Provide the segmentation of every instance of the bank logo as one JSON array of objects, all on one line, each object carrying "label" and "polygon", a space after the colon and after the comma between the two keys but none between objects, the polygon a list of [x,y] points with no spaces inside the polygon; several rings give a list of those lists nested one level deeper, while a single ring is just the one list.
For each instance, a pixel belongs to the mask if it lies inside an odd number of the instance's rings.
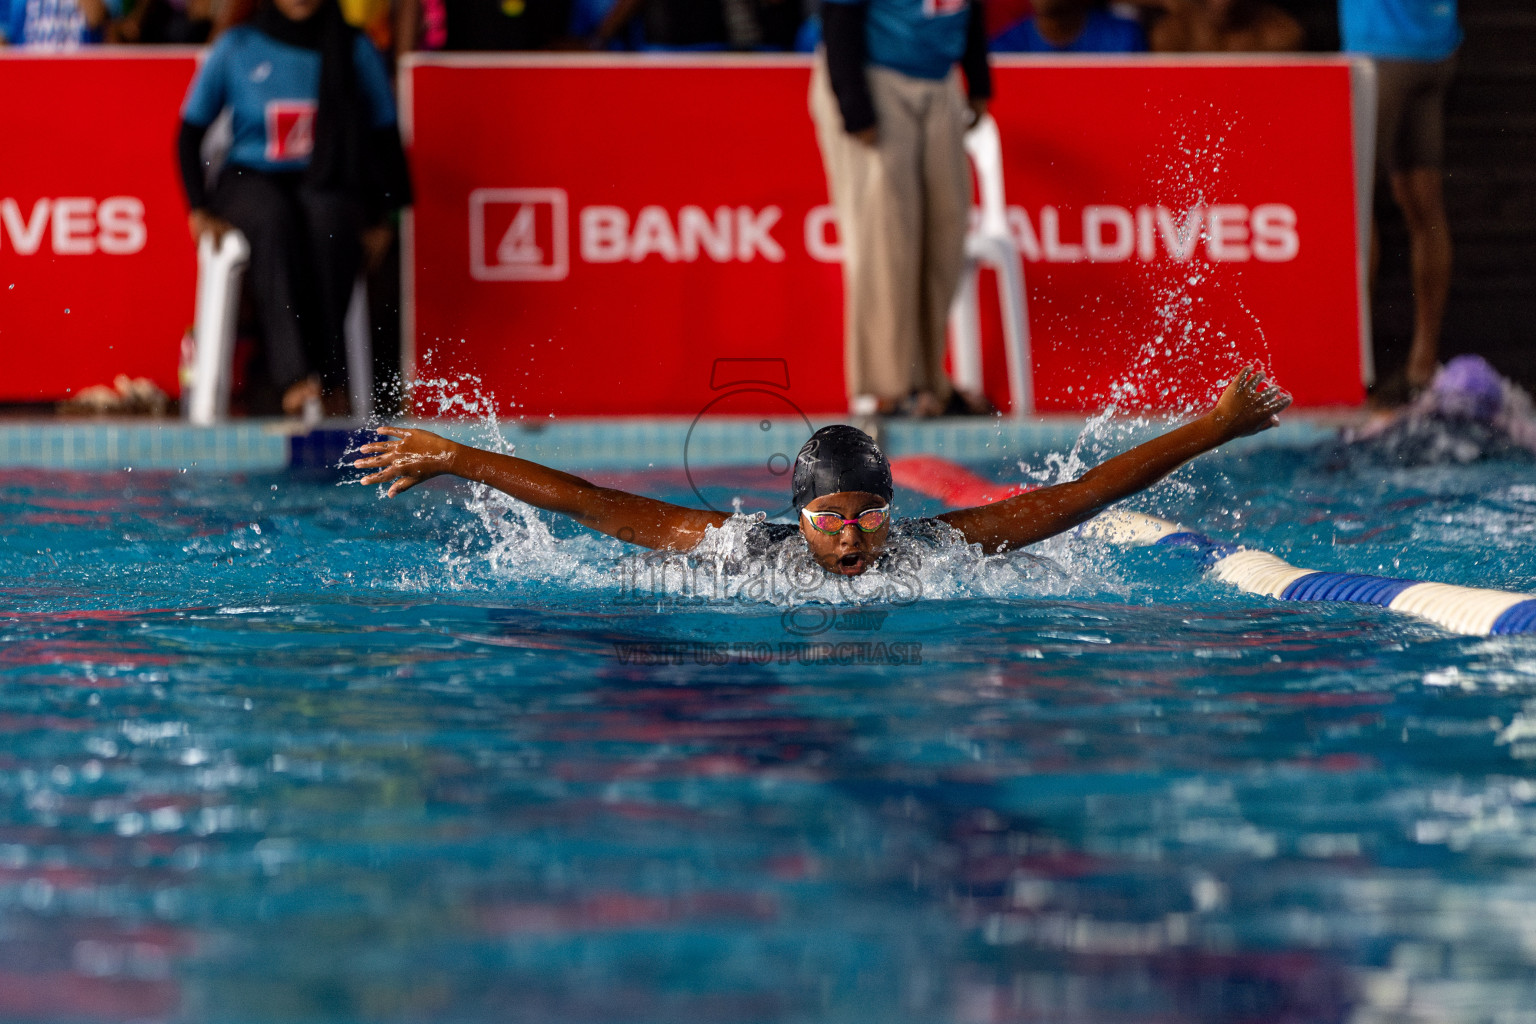
[{"label": "bank logo", "polygon": [[569,272],[568,196],[564,190],[548,188],[505,189],[480,188],[470,193],[469,204],[470,273],[478,281],[557,281],[566,279]]}]

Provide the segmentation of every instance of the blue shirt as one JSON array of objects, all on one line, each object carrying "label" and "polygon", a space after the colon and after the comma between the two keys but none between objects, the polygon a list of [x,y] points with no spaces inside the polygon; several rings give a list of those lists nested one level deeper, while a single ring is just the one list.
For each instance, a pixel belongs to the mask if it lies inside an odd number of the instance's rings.
[{"label": "blue shirt", "polygon": [[[13,45],[46,50],[65,50],[101,42],[102,36],[100,29],[91,29],[86,26],[84,14],[76,0],[0,0],[9,4],[9,10],[0,9],[6,16],[0,32]],[[115,17],[121,10],[120,0],[107,0],[108,17]]]},{"label": "blue shirt", "polygon": [[[944,80],[964,54],[970,13],[969,0],[868,0],[866,31],[866,51],[869,62],[914,77],[932,80]],[[861,0],[824,0],[830,3],[865,2]]]},{"label": "blue shirt", "polygon": [[1437,61],[1450,56],[1462,42],[1462,32],[1457,20],[1457,0],[1339,0],[1340,25],[1344,51],[1391,59]]},{"label": "blue shirt", "polygon": [[993,39],[991,47],[994,52],[1058,53],[1126,53],[1147,51],[1148,43],[1140,24],[1133,20],[1116,16],[1104,10],[1094,9],[1088,14],[1082,32],[1066,46],[1056,46],[1040,35],[1033,17],[1026,18],[1010,27]]},{"label": "blue shirt", "polygon": [[[233,140],[227,159],[232,164],[266,172],[303,170],[308,164],[313,150],[313,131],[318,102],[320,52],[278,42],[252,26],[238,26],[224,33],[213,46],[192,84],[182,109],[182,120],[201,127],[210,124],[227,105],[231,110]],[[358,33],[354,50],[354,64],[363,95],[371,108],[373,126],[380,129],[395,123],[396,113],[382,59],[367,38]]]}]

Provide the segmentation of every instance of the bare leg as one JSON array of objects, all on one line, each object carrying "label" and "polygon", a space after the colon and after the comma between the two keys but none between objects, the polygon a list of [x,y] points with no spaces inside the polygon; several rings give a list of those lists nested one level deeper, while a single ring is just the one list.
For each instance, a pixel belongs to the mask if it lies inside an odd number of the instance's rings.
[{"label": "bare leg", "polygon": [[1430,382],[1437,362],[1439,341],[1448,297],[1452,266],[1452,242],[1444,205],[1442,171],[1438,168],[1418,168],[1391,174],[1391,185],[1394,196],[1404,215],[1410,238],[1410,261],[1415,307],[1415,328],[1407,365],[1409,383],[1422,386]]},{"label": "bare leg", "polygon": [[894,410],[920,383],[924,369],[921,325],[922,147],[919,98],[924,84],[883,68],[871,69],[869,79],[878,120],[878,138],[873,146],[846,134],[823,58],[818,58],[813,76],[811,106],[832,198],[839,216],[839,236],[843,247],[845,378],[851,403],[863,396],[876,396],[882,406]]}]

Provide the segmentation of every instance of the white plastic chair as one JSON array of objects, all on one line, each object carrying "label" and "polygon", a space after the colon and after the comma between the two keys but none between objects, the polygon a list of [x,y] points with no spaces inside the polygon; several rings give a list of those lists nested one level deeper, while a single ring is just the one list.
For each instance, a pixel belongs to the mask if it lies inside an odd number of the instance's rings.
[{"label": "white plastic chair", "polygon": [[355,281],[344,323],[344,334],[348,374],[348,388],[353,417],[359,420],[366,420],[372,415],[373,373],[372,348],[368,308],[366,278],[361,272]]},{"label": "white plastic chair", "polygon": [[205,233],[199,238],[194,337],[195,349],[192,378],[186,388],[185,403],[188,421],[197,426],[211,426],[227,417],[232,380],[233,355],[241,284],[250,256],[249,243],[240,231],[230,228],[216,244],[212,233]]},{"label": "white plastic chair", "polygon": [[1029,330],[1021,253],[1007,223],[1000,138],[995,120],[986,114],[964,136],[964,145],[977,174],[980,210],[966,238],[964,271],[949,313],[951,357],[955,383],[962,389],[977,395],[985,391],[982,370],[977,275],[982,266],[992,267],[997,273],[1007,359],[1012,418],[1023,419],[1034,411]]},{"label": "white plastic chair", "polygon": [[[241,285],[250,256],[249,244],[241,232],[231,227],[216,245],[211,234],[206,233],[199,239],[192,379],[185,385],[187,418],[194,425],[211,426],[228,418],[233,361]],[[365,279],[361,274],[354,283],[344,327],[351,407],[354,418],[365,421],[372,413],[372,351]]]}]

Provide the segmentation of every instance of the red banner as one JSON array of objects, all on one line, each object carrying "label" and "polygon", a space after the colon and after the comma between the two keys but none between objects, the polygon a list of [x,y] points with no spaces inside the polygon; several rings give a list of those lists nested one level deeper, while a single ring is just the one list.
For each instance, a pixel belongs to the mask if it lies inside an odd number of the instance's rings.
[{"label": "red banner", "polygon": [[197,64],[192,51],[107,51],[84,55],[35,55],[0,50],[0,136],[6,147],[0,166],[0,347],[7,355],[6,373],[0,375],[0,402],[29,402],[58,400],[92,384],[110,384],[117,374],[149,377],[169,393],[176,394],[179,342],[192,317],[195,262],[175,160],[175,141],[180,103]]},{"label": "red banner", "polygon": [[[712,362],[720,357],[785,359],[794,402],[811,413],[843,411],[840,268],[823,173],[807,110],[808,62],[802,59],[652,60],[570,57],[417,58],[405,71],[418,202],[414,226],[414,338],[421,377],[477,373],[505,410],[523,414],[693,414],[709,399]],[[1343,59],[1270,61],[1046,60],[998,60],[994,112],[1002,133],[1011,229],[1024,252],[1037,406],[1042,411],[1179,407],[1250,358],[1269,366],[1304,406],[1355,404],[1362,399],[1359,257],[1350,65]],[[992,322],[986,354],[989,393],[1007,401],[994,300],[983,296]]]},{"label": "red banner", "polygon": [[[785,359],[793,401],[811,413],[844,408],[836,229],[806,108],[808,65],[803,59],[420,58],[404,71],[402,106],[412,121],[418,201],[410,282],[418,372],[425,377],[477,373],[506,409],[529,414],[694,414],[711,396],[715,359]],[[1005,61],[995,74],[1012,226],[1026,259],[1037,403],[1041,411],[1179,405],[1248,357],[1267,363],[1304,405],[1353,404],[1361,399],[1359,285],[1349,63],[1344,61]],[[148,376],[174,394],[178,341],[193,312],[194,262],[173,155],[177,111],[196,62],[190,51],[107,51],[68,56],[0,55],[0,136],[11,141],[0,169],[0,341],[12,358],[0,401],[52,401],[121,373]],[[986,350],[990,391],[1006,400],[994,312]]]}]

